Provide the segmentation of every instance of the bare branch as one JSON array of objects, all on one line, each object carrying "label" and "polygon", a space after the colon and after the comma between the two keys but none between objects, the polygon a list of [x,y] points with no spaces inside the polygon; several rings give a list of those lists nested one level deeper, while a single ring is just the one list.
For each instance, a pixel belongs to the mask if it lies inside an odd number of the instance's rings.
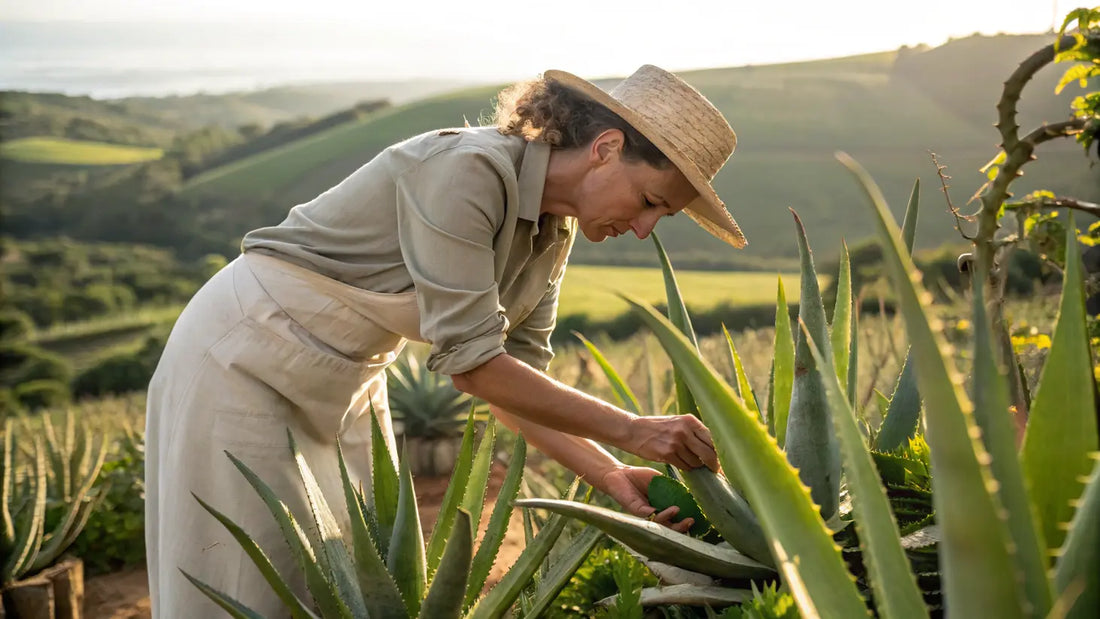
[{"label": "bare branch", "polygon": [[1007,151],[1014,150],[1018,141],[1018,133],[1019,127],[1016,121],[1017,107],[1023,88],[1038,71],[1054,60],[1057,50],[1067,49],[1076,44],[1077,39],[1072,35],[1064,35],[1055,42],[1042,48],[1023,61],[1005,82],[1002,96],[997,106],[999,116],[996,125],[1001,134],[1003,142],[1002,147]]},{"label": "bare branch", "polygon": [[1032,149],[1044,142],[1061,137],[1067,137],[1079,134],[1084,131],[1092,119],[1077,118],[1076,119],[1050,124],[1046,124],[1026,135],[1020,142],[1024,144],[1030,145]]},{"label": "bare branch", "polygon": [[1020,209],[1024,208],[1047,209],[1059,209],[1063,208],[1080,211],[1096,217],[1100,217],[1100,205],[1094,203],[1078,200],[1074,198],[1057,197],[1053,198],[1045,197],[1032,200],[1028,200],[1007,204],[1005,209]]},{"label": "bare branch", "polygon": [[974,218],[971,216],[963,215],[953,204],[949,192],[949,186],[947,182],[951,177],[945,174],[946,166],[940,164],[938,160],[937,155],[933,152],[929,151],[931,158],[941,182],[941,186],[949,209],[956,221],[956,228],[965,240],[973,241],[974,237],[967,235],[962,226],[963,221],[971,222]]}]

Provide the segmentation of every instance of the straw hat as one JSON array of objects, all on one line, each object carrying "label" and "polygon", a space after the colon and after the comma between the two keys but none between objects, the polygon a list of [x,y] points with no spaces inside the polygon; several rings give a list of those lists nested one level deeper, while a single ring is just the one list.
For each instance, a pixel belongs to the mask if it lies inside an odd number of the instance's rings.
[{"label": "straw hat", "polygon": [[580,92],[615,112],[652,142],[686,177],[700,195],[684,208],[691,218],[714,236],[738,248],[747,245],[743,233],[710,183],[735,149],[736,134],[722,115],[701,93],[675,75],[652,65],[644,65],[608,93],[588,81],[567,72],[556,70],[545,71],[543,77]]}]

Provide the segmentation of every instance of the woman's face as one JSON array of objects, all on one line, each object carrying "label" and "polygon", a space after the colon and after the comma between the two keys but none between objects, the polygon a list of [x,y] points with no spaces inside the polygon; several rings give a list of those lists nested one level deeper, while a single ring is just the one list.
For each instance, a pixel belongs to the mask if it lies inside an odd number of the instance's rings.
[{"label": "woman's face", "polygon": [[658,169],[640,161],[627,161],[622,158],[622,132],[610,130],[599,136],[585,151],[585,161],[572,189],[566,214],[577,217],[580,230],[590,241],[597,242],[632,231],[640,240],[648,237],[661,217],[671,216],[680,211],[697,196],[697,192],[678,169],[671,165],[664,169]]}]

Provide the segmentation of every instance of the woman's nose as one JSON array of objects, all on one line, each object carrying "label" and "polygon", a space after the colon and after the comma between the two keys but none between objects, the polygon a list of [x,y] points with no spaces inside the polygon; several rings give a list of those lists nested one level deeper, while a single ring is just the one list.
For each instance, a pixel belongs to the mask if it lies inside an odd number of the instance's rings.
[{"label": "woman's nose", "polygon": [[655,227],[660,217],[660,213],[651,213],[647,212],[640,215],[630,222],[630,226],[639,240],[643,240],[648,237]]}]

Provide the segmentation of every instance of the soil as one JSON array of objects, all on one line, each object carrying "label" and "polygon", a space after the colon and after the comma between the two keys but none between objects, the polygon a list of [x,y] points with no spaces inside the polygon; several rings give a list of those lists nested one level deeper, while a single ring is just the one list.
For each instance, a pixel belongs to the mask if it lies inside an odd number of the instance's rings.
[{"label": "soil", "polygon": [[[84,615],[89,619],[150,619],[151,613],[146,569],[142,567],[88,578],[85,584],[85,606]],[[449,477],[420,477],[415,480],[417,500],[426,542],[437,517],[440,505],[450,481]],[[520,512],[516,510],[513,514],[506,534],[486,583],[485,590],[496,584],[515,561],[525,546]],[[479,536],[483,535],[506,471],[505,467],[498,462],[493,465],[486,502],[482,515]]]}]

